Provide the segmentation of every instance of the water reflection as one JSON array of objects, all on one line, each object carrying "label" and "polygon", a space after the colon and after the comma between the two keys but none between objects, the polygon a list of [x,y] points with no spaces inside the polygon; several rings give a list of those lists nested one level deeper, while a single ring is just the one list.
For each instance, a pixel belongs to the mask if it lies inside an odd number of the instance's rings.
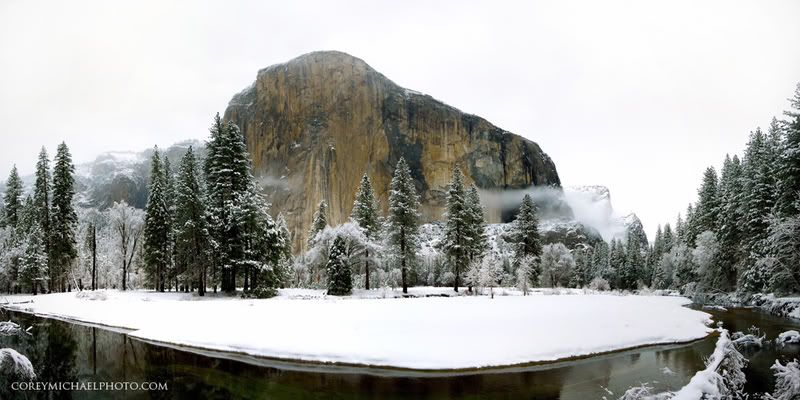
[{"label": "water reflection", "polygon": [[[712,337],[686,345],[651,347],[558,364],[499,373],[495,372],[456,376],[390,377],[359,373],[358,369],[335,373],[289,370],[252,365],[244,362],[196,354],[146,343],[117,332],[36,317],[19,313],[10,313],[11,319],[25,326],[33,325],[32,336],[0,337],[0,347],[13,347],[30,358],[41,381],[53,382],[68,381],[91,382],[107,381],[168,382],[169,391],[146,392],[82,392],[12,393],[7,386],[0,387],[0,399],[32,398],[36,399],[300,399],[585,399],[616,398],[631,386],[647,383],[659,390],[674,390],[685,384],[696,371],[703,368],[703,359],[713,352],[716,338]],[[752,361],[747,371],[749,392],[763,392],[772,386],[772,375],[769,367],[777,357],[782,359],[798,357],[798,346],[782,348],[769,347],[761,350],[749,350],[744,354]],[[732,310],[728,312],[713,312],[731,330],[745,330],[752,325],[760,326],[770,339],[782,331],[799,326],[789,321],[746,310]]]}]

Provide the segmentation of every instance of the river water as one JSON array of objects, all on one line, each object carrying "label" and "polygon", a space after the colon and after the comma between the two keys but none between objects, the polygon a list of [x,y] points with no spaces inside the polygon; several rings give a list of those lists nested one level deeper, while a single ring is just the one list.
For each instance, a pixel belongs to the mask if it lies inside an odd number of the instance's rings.
[{"label": "river water", "polygon": [[[675,390],[684,385],[696,372],[704,367],[703,361],[714,349],[716,336],[681,345],[653,346],[565,362],[519,368],[455,374],[410,374],[398,371],[324,367],[289,363],[277,365],[268,361],[231,359],[219,354],[202,354],[142,342],[121,332],[5,311],[4,317],[31,329],[31,335],[0,337],[0,347],[10,347],[29,357],[41,382],[103,382],[118,381],[141,382],[167,382],[168,391],[95,392],[87,391],[38,393],[10,391],[9,387],[0,387],[0,399],[30,398],[121,399],[479,399],[616,399],[629,387],[645,383],[659,390]],[[751,362],[746,371],[748,393],[760,393],[771,390],[774,378],[769,368],[776,358],[784,361],[800,357],[800,346],[771,346],[742,352]],[[732,332],[745,331],[751,326],[758,326],[771,340],[787,329],[800,329],[800,323],[747,309],[732,309],[727,311],[705,310]],[[587,336],[592,332],[591,321],[586,321]],[[198,330],[205,323],[214,323],[210,321],[198,321]]]}]

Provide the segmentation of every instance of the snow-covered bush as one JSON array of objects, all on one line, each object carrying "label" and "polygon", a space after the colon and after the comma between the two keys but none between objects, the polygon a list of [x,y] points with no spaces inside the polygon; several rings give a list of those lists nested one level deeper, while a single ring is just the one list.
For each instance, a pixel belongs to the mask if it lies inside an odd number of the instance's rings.
[{"label": "snow-covered bush", "polygon": [[794,330],[790,330],[784,332],[780,334],[776,340],[777,343],[782,345],[789,344],[796,344],[800,343],[800,332]]},{"label": "snow-covered bush", "polygon": [[13,336],[22,334],[26,332],[26,330],[24,330],[17,324],[11,321],[0,321],[0,336]]},{"label": "snow-covered bush", "polygon": [[108,299],[107,291],[97,291],[83,290],[85,291],[80,291],[76,293],[76,298],[95,301],[104,301]]},{"label": "snow-covered bush", "polygon": [[751,326],[748,331],[748,333],[738,332],[733,333],[731,337],[733,344],[740,348],[751,346],[758,347],[762,347],[762,345],[765,335],[761,333],[760,329],[754,326]]},{"label": "snow-covered bush", "polygon": [[527,295],[531,285],[533,277],[538,275],[536,272],[538,258],[532,255],[528,255],[519,260],[516,272],[516,287],[525,295]]},{"label": "snow-covered bush", "polygon": [[589,289],[597,291],[606,291],[610,290],[610,287],[609,282],[601,277],[596,277],[589,283],[588,287]]},{"label": "snow-covered bush", "polygon": [[0,351],[0,374],[11,377],[17,377],[30,380],[36,379],[36,375],[33,367],[29,359],[15,350],[10,348],[2,348]]},{"label": "snow-covered bush", "polygon": [[796,359],[783,366],[777,359],[771,368],[774,372],[776,380],[774,392],[765,396],[765,400],[795,400],[800,398],[800,365]]},{"label": "snow-covered bush", "polygon": [[494,288],[498,286],[503,273],[502,265],[500,261],[491,256],[486,256],[481,260],[471,263],[466,275],[467,282],[471,284],[476,290],[476,292],[480,293],[480,288],[489,288],[492,299],[494,295]]}]

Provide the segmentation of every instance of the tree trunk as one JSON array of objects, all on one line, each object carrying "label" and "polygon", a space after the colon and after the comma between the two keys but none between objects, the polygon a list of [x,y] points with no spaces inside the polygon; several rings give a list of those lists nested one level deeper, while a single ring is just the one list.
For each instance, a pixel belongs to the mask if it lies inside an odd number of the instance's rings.
[{"label": "tree trunk", "polygon": [[460,266],[456,262],[455,269],[454,289],[455,292],[458,292],[459,286],[459,282]]},{"label": "tree trunk", "polygon": [[96,233],[96,226],[92,224],[92,240],[91,244],[92,254],[92,291],[97,290],[96,281],[97,254],[96,253],[97,248]]},{"label": "tree trunk", "polygon": [[406,254],[405,250],[406,246],[405,233],[405,229],[401,227],[401,274],[403,293],[406,294],[408,293],[408,289],[406,277]]}]

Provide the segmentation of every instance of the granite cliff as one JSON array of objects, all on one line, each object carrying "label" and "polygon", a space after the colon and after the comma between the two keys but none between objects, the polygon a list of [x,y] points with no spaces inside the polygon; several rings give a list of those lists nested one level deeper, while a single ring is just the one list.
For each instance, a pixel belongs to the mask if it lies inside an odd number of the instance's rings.
[{"label": "granite cliff", "polygon": [[[421,200],[421,212],[423,223],[441,218],[447,186],[453,166],[459,165],[469,181],[484,189],[516,189],[534,186],[560,186],[560,180],[553,162],[536,143],[502,129],[480,117],[462,112],[429,96],[399,86],[359,59],[344,53],[327,51],[306,54],[285,63],[271,66],[259,71],[253,84],[233,97],[223,117],[237,124],[242,130],[253,159],[255,173],[264,187],[275,213],[283,212],[299,248],[302,244],[317,204],[324,199],[330,204],[329,221],[334,224],[342,223],[349,217],[355,192],[362,174],[366,171],[372,180],[382,206],[386,207],[388,186],[396,163],[403,156],[409,162]],[[503,210],[488,208],[487,219],[491,222],[501,222]]]}]

